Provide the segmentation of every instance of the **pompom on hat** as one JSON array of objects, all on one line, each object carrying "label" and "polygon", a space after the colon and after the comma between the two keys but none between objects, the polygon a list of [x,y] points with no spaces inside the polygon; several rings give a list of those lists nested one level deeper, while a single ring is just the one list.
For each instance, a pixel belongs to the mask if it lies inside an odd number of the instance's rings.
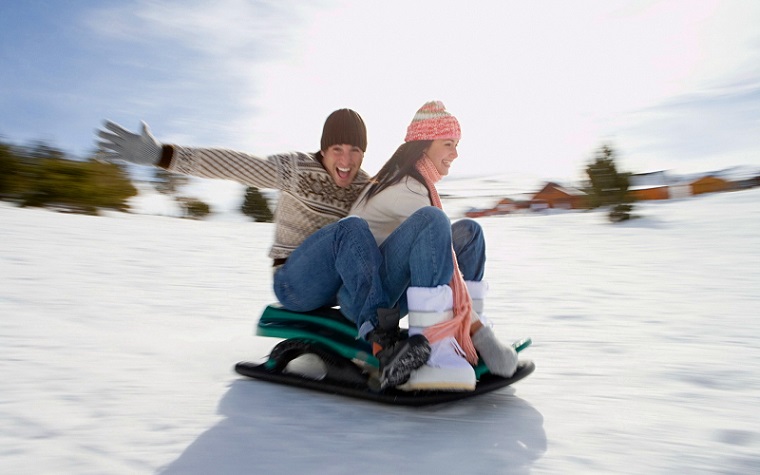
[{"label": "pompom on hat", "polygon": [[461,137],[461,131],[459,123],[457,119],[447,111],[444,105],[441,101],[430,101],[423,105],[416,113],[411,123],[408,127],[405,142],[424,140],[449,139],[459,140]]},{"label": "pompom on hat", "polygon": [[325,122],[321,139],[321,146],[320,150],[326,150],[331,146],[337,144],[346,144],[358,147],[363,151],[366,151],[367,143],[367,131],[364,121],[358,113],[350,109],[339,109],[330,114]]}]

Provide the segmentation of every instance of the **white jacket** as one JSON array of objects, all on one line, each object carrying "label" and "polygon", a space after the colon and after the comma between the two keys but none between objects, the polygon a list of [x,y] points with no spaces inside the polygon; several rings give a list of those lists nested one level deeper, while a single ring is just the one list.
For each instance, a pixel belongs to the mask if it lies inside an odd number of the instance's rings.
[{"label": "white jacket", "polygon": [[387,188],[367,201],[362,200],[370,186],[365,187],[361,194],[350,210],[348,215],[356,215],[366,220],[378,245],[381,245],[390,234],[411,215],[422,207],[431,206],[431,201],[426,186],[412,177],[407,177],[400,182]]}]

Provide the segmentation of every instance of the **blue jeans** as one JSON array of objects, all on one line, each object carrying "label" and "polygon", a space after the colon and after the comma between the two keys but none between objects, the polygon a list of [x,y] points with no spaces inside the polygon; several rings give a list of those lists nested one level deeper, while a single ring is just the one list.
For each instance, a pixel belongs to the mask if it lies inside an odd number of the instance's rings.
[{"label": "blue jeans", "polygon": [[408,313],[406,298],[406,291],[410,286],[421,287],[432,287],[449,284],[453,273],[452,244],[457,257],[458,264],[465,280],[482,280],[485,266],[485,242],[481,227],[477,222],[467,219],[458,221],[452,225],[444,212],[438,208],[430,206],[422,208],[413,214],[396,229],[389,236],[380,246],[383,260],[380,272],[388,297],[390,306],[399,305],[401,315]]},{"label": "blue jeans", "polygon": [[288,258],[286,262],[275,272],[273,282],[274,292],[282,306],[290,311],[304,312],[327,306],[340,305],[342,314],[357,325],[360,336],[365,337],[377,324],[377,307],[389,307],[379,272],[382,260],[380,252],[365,220],[355,216],[350,216],[322,228],[307,238]]},{"label": "blue jeans", "polygon": [[484,235],[481,227],[476,221],[469,219],[463,219],[455,222],[451,225],[453,246],[459,266],[465,281],[483,281],[486,258],[486,248]]}]

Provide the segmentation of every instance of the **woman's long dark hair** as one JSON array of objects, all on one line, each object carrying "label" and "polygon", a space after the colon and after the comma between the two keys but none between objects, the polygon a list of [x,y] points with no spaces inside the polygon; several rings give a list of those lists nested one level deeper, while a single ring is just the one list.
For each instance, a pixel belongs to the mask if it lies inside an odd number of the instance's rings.
[{"label": "woman's long dark hair", "polygon": [[363,202],[367,202],[374,196],[378,194],[385,189],[400,182],[403,179],[408,176],[413,178],[424,184],[425,180],[415,166],[419,159],[421,159],[425,150],[431,145],[432,140],[415,141],[407,142],[399,146],[392,156],[371,180],[371,184],[369,189],[362,199]]}]

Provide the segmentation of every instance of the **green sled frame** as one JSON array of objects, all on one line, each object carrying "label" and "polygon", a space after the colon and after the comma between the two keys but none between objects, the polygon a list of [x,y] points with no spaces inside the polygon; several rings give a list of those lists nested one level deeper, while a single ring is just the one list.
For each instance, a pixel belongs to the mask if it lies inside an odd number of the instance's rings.
[{"label": "green sled frame", "polygon": [[[482,360],[474,368],[478,382],[474,391],[404,391],[393,388],[387,388],[380,391],[371,390],[368,383],[370,377],[377,372],[379,362],[372,354],[370,344],[358,337],[356,326],[342,315],[338,309],[328,307],[309,312],[294,312],[286,310],[278,304],[271,304],[266,307],[256,327],[256,335],[284,339],[273,348],[265,363],[240,362],[234,368],[238,374],[251,378],[396,405],[419,406],[453,401],[483,394],[512,384],[530,375],[535,369],[534,362],[527,360],[521,360],[513,377],[505,378],[491,374]],[[287,372],[286,367],[291,360],[308,353],[318,356],[325,365],[326,371],[319,380]],[[530,346],[533,341],[529,338],[524,338],[512,344],[518,353]]]}]

